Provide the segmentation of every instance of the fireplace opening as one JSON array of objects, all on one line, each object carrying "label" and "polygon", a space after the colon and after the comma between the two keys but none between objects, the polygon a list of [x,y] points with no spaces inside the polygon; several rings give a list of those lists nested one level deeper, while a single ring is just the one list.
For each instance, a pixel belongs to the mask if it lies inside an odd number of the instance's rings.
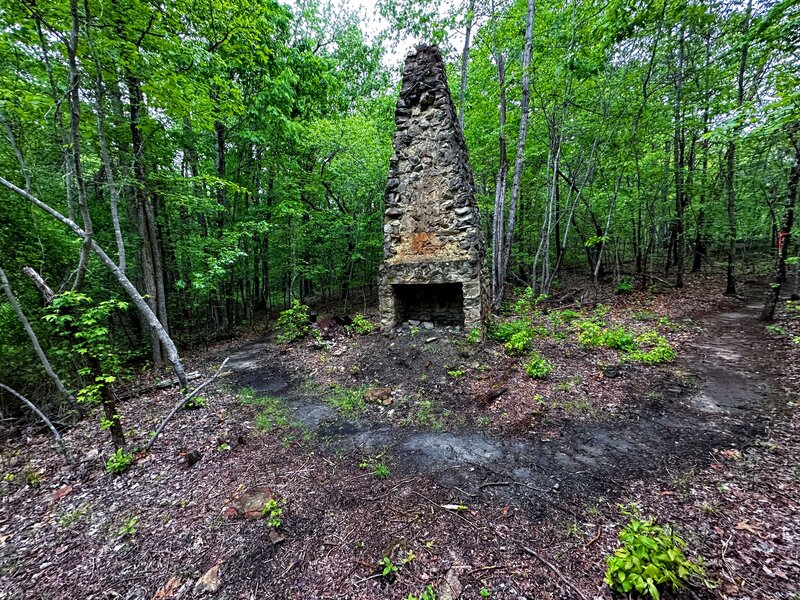
[{"label": "fireplace opening", "polygon": [[462,283],[438,283],[436,284],[398,284],[392,285],[396,315],[396,322],[400,324],[409,320],[430,321],[436,324],[464,326],[464,301]]}]

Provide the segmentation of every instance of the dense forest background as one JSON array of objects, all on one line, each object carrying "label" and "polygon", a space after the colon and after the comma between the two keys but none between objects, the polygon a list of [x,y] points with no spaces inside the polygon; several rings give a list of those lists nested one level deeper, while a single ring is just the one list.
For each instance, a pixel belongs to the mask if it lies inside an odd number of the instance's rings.
[{"label": "dense forest background", "polygon": [[[67,411],[75,389],[82,400],[103,402],[116,380],[132,365],[176,363],[177,352],[229,336],[296,300],[362,311],[373,301],[382,253],[383,196],[389,162],[400,70],[385,54],[390,42],[399,38],[440,43],[448,60],[451,89],[463,122],[487,238],[495,308],[514,285],[532,286],[536,293],[551,293],[572,273],[591,281],[634,286],[663,280],[680,287],[687,272],[725,271],[728,293],[736,292],[736,275],[754,256],[791,258],[798,248],[789,236],[800,168],[800,7],[792,0],[757,2],[662,0],[463,1],[441,6],[434,2],[382,0],[379,9],[391,26],[381,36],[368,35],[358,15],[341,6],[304,0],[289,6],[267,0],[181,0],[159,3],[142,0],[4,0],[0,6],[0,184],[0,274],[5,295],[0,306],[0,383]],[[13,415],[22,407],[8,394],[2,410]]]}]

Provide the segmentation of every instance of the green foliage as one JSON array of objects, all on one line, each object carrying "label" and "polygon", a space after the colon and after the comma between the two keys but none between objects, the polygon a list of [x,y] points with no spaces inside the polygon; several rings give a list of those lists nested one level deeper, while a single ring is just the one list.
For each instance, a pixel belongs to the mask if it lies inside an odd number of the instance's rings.
[{"label": "green foliage", "polygon": [[383,557],[378,564],[378,568],[382,577],[388,577],[394,575],[399,569],[398,565],[394,565],[389,557]]},{"label": "green foliage", "polygon": [[578,341],[581,346],[589,348],[596,348],[601,346],[603,342],[603,330],[601,324],[594,320],[580,320],[575,323],[578,333]]},{"label": "green foliage", "polygon": [[278,342],[285,343],[290,343],[303,338],[308,335],[311,330],[311,326],[309,318],[309,307],[301,303],[295,299],[292,303],[291,307],[281,312],[277,321],[276,326],[278,333],[276,338]]},{"label": "green foliage", "polygon": [[433,585],[428,585],[423,592],[421,592],[419,596],[412,594],[407,596],[406,600],[437,600],[437,596],[432,586]]},{"label": "green foliage", "polygon": [[448,370],[447,372],[448,376],[453,377],[451,378],[457,379],[462,377],[465,375],[465,371],[461,368],[456,368],[458,369]]},{"label": "green foliage", "polygon": [[531,356],[530,360],[526,363],[524,368],[529,377],[536,379],[545,379],[554,367],[552,363],[538,354],[534,352]]},{"label": "green foliage", "polygon": [[116,475],[122,474],[130,468],[135,462],[135,455],[132,453],[126,453],[122,448],[118,448],[106,462],[105,467],[107,471]]},{"label": "green foliage", "polygon": [[514,333],[504,345],[506,352],[511,355],[519,355],[524,353],[529,348],[533,338],[533,333],[529,327],[525,329]]},{"label": "green foliage", "polygon": [[479,595],[483,598],[487,598],[491,597],[491,593],[487,588],[483,587],[479,590]]},{"label": "green foliage", "polygon": [[371,472],[373,476],[377,479],[387,479],[390,475],[390,470],[387,464],[383,462],[378,462],[372,466]]},{"label": "green foliage", "polygon": [[208,402],[206,398],[201,396],[195,396],[185,403],[183,407],[186,410],[194,410],[204,408],[207,406]]},{"label": "green foliage", "polygon": [[627,277],[623,277],[619,282],[614,288],[614,293],[620,295],[624,295],[632,293],[633,289],[633,281]]},{"label": "green foliage", "polygon": [[612,327],[603,331],[601,344],[607,348],[631,352],[637,348],[637,342],[633,335],[621,327]]},{"label": "green foliage", "polygon": [[466,336],[466,341],[471,344],[476,344],[480,343],[481,339],[481,334],[480,329],[476,328],[472,328]]},{"label": "green foliage", "polygon": [[131,536],[135,535],[137,530],[136,527],[140,520],[140,516],[131,516],[128,520],[119,530],[117,533],[117,537]]},{"label": "green foliage", "polygon": [[265,503],[261,511],[261,516],[267,519],[267,524],[271,527],[276,529],[280,527],[282,523],[281,518],[283,514],[283,505],[274,498],[270,498]]},{"label": "green foliage", "polygon": [[358,413],[363,412],[366,408],[365,393],[367,388],[363,387],[350,388],[345,386],[333,385],[327,392],[325,400],[339,411],[346,413]]},{"label": "green foliage", "polygon": [[365,335],[371,333],[374,328],[373,324],[360,314],[356,314],[352,320],[352,324],[347,327],[347,331],[352,334]]},{"label": "green foliage", "polygon": [[639,349],[631,351],[628,357],[631,360],[651,365],[654,365],[671,362],[675,359],[675,351],[666,339],[661,335],[654,331],[649,331],[639,335],[636,339],[636,343]]},{"label": "green foliage", "polygon": [[685,554],[687,543],[668,527],[663,527],[650,520],[639,519],[635,505],[631,505],[623,514],[630,516],[630,520],[617,536],[623,545],[616,549],[614,554],[606,557],[607,569],[603,580],[614,590],[625,593],[635,591],[646,597],[650,597],[656,600],[660,599],[660,590],[666,587],[674,591],[680,590],[692,579],[698,579],[710,588],[712,583],[706,578],[705,570],[702,565],[688,559]]},{"label": "green foliage", "polygon": [[243,388],[238,393],[238,401],[243,405],[255,407],[259,409],[255,421],[256,427],[264,431],[270,431],[277,428],[285,428],[294,426],[297,424],[292,420],[290,412],[285,402],[282,398],[267,396],[261,396],[253,388]]}]

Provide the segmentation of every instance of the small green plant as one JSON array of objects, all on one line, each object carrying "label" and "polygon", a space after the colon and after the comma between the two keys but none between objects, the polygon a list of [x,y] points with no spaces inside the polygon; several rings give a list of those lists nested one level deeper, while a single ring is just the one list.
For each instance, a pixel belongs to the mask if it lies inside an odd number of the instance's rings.
[{"label": "small green plant", "polygon": [[203,408],[207,406],[207,401],[205,397],[200,396],[196,396],[187,401],[182,407],[187,410],[194,410]]},{"label": "small green plant", "polygon": [[136,526],[140,520],[140,516],[131,516],[128,520],[119,530],[116,537],[132,536],[137,532]]},{"label": "small green plant", "polygon": [[283,514],[283,508],[281,503],[274,498],[271,498],[265,502],[261,512],[262,517],[267,519],[267,524],[271,527],[276,529],[280,527],[282,523],[281,518]]},{"label": "small green plant", "polygon": [[602,327],[600,323],[594,320],[580,320],[575,323],[578,333],[578,342],[582,347],[589,348],[596,348],[601,346],[603,341],[602,331]]},{"label": "small green plant", "polygon": [[614,293],[619,295],[632,293],[633,289],[633,281],[628,277],[623,277],[619,282],[614,288]]},{"label": "small green plant", "polygon": [[766,325],[766,329],[769,333],[773,335],[780,336],[786,335],[786,329],[778,325]]},{"label": "small green plant", "polygon": [[363,387],[351,388],[339,385],[332,385],[326,396],[326,401],[341,412],[348,413],[358,413],[363,412],[366,408],[365,393],[366,389]]},{"label": "small green plant", "polygon": [[580,314],[574,310],[570,309],[566,309],[555,313],[556,318],[562,322],[567,324],[572,322],[579,318],[580,318]]},{"label": "small green plant", "polygon": [[479,596],[483,598],[487,598],[491,597],[491,593],[486,587],[482,587],[479,591]]},{"label": "small green plant", "polygon": [[37,487],[41,483],[42,479],[42,474],[40,471],[30,468],[26,468],[22,474],[25,480],[26,484],[30,487]]},{"label": "small green plant", "polygon": [[481,339],[481,333],[480,329],[476,327],[471,330],[466,336],[466,341],[471,344],[476,344],[480,343]]},{"label": "small green plant", "polygon": [[629,352],[635,350],[638,346],[637,342],[633,335],[621,327],[613,327],[603,331],[601,335],[601,344],[606,347],[612,349],[625,351]]},{"label": "small green plant", "polygon": [[389,577],[395,574],[399,569],[398,565],[394,565],[389,557],[383,557],[378,564],[378,568],[382,577]]},{"label": "small green plant", "polygon": [[360,314],[357,314],[353,317],[351,325],[347,326],[347,330],[350,334],[365,335],[370,333],[373,331],[374,327],[372,323]]},{"label": "small green plant", "polygon": [[418,596],[413,594],[407,596],[406,600],[437,600],[437,595],[433,589],[432,585],[428,585],[424,591]]},{"label": "small green plant", "polygon": [[227,441],[221,440],[223,441],[219,441],[215,449],[217,453],[218,452],[225,452],[230,451],[231,447],[230,445]]},{"label": "small green plant", "polygon": [[623,544],[611,555],[606,557],[607,569],[603,579],[613,590],[624,593],[635,591],[647,597],[657,600],[661,597],[659,588],[669,587],[673,591],[681,590],[691,579],[698,579],[710,589],[714,583],[707,579],[705,571],[702,565],[687,558],[685,552],[687,543],[670,528],[655,524],[652,520],[640,519],[636,505],[630,505],[622,512],[631,519],[620,532],[617,537]]},{"label": "small green plant", "polygon": [[279,332],[276,338],[279,343],[289,343],[302,338],[308,335],[311,329],[309,315],[309,307],[301,303],[295,299],[292,303],[291,307],[281,312],[276,324],[276,328]]},{"label": "small green plant", "polygon": [[374,477],[378,479],[387,479],[390,475],[390,470],[387,464],[383,462],[378,462],[372,466],[371,472]]},{"label": "small green plant", "polygon": [[109,472],[118,475],[123,473],[131,467],[135,462],[135,455],[132,453],[126,453],[122,448],[118,448],[107,461],[104,468]]},{"label": "small green plant", "polygon": [[447,371],[448,376],[453,377],[451,378],[457,379],[462,377],[466,374],[464,369],[459,367],[459,368]]},{"label": "small green plant", "polygon": [[554,367],[552,363],[538,354],[534,352],[531,356],[530,360],[525,364],[525,371],[528,375],[530,377],[534,379],[545,379]]},{"label": "small green plant", "polygon": [[415,326],[417,325],[410,327],[410,332],[411,336],[415,337],[416,336],[419,334],[420,330],[419,326]]}]

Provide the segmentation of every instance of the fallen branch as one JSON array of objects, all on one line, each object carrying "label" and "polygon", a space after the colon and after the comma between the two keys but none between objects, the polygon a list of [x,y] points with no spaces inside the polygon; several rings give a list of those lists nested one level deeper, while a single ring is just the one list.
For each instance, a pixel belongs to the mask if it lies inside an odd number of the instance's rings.
[{"label": "fallen branch", "polygon": [[61,435],[52,423],[41,410],[26,398],[5,384],[0,383],[0,388],[11,394],[20,400],[25,404],[43,421],[53,434],[58,446],[68,463],[73,463],[72,458],[63,442]]},{"label": "fallen branch", "polygon": [[168,423],[183,406],[203,389],[215,380],[223,370],[227,363],[230,357],[227,357],[222,363],[213,376],[199,385],[189,394],[181,397],[180,401],[176,404],[168,415],[158,426],[153,436],[144,449],[146,452],[150,450],[161,433]]},{"label": "fallen branch", "polygon": [[560,580],[572,590],[577,596],[583,600],[587,600],[585,595],[573,584],[567,579],[564,576],[559,570],[548,561],[531,549],[524,546],[520,547],[527,553],[536,558],[556,574]]}]

